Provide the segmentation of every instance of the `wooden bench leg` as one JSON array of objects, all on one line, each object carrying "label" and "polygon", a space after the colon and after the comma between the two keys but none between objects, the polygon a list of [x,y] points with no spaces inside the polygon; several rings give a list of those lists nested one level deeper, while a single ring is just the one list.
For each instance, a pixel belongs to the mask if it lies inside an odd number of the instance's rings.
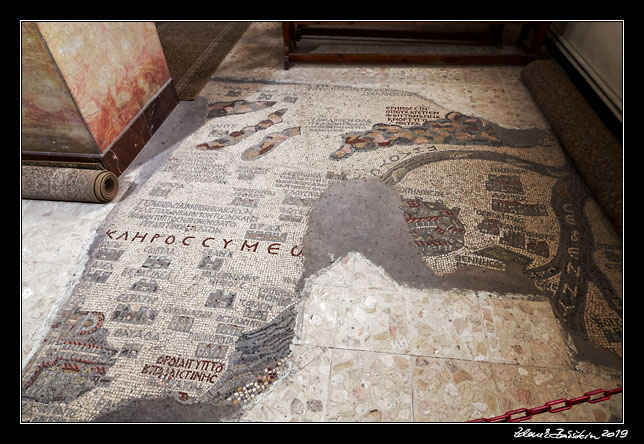
[{"label": "wooden bench leg", "polygon": [[550,22],[543,22],[535,25],[534,34],[531,46],[531,49],[534,54],[538,55],[542,52],[543,44],[549,28]]},{"label": "wooden bench leg", "polygon": [[294,26],[291,22],[282,22],[283,42],[284,57],[283,58],[284,70],[288,70],[290,66],[290,53],[294,46],[293,36]]},{"label": "wooden bench leg", "polygon": [[[550,22],[540,22],[535,24],[524,24],[517,40],[517,45],[523,49],[527,53],[537,56],[542,52],[543,47],[543,43],[546,37],[550,24]],[[532,30],[532,38],[530,42],[526,42],[530,34],[530,30]]]},{"label": "wooden bench leg", "polygon": [[504,24],[489,24],[489,32],[491,36],[493,42],[497,48],[503,48],[503,42]]}]

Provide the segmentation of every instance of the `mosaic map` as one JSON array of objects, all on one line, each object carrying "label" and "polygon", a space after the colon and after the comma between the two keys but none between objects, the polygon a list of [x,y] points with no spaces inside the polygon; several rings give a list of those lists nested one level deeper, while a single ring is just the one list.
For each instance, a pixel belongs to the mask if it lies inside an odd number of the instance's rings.
[{"label": "mosaic map", "polygon": [[603,215],[547,128],[509,128],[489,120],[442,107],[417,94],[400,90],[215,77],[211,83],[206,124],[182,143],[138,191],[120,204],[102,232],[79,284],[60,311],[44,343],[24,370],[22,383],[23,421],[90,421],[139,399],[172,398],[186,405],[207,402],[214,405],[243,405],[268,388],[279,376],[289,353],[295,321],[302,299],[299,288],[307,252],[303,243],[309,214],[326,189],[340,182],[373,177],[394,188],[400,197],[400,214],[427,267],[440,278],[467,268],[520,274],[534,285],[534,293],[551,300],[555,313],[569,331],[605,352],[621,357],[621,240],[604,227]]}]

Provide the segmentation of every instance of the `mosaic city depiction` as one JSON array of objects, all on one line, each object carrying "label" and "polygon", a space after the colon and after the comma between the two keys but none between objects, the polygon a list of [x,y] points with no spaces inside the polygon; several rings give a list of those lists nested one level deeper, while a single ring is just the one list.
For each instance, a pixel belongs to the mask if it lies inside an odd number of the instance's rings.
[{"label": "mosaic city depiction", "polygon": [[121,203],[103,230],[80,282],[59,312],[42,346],[24,370],[22,383],[23,421],[92,421],[141,399],[171,398],[186,405],[207,402],[213,405],[241,407],[278,380],[288,357],[298,310],[303,300],[298,288],[302,276],[308,215],[324,191],[338,182],[373,177],[394,188],[400,197],[400,214],[428,268],[440,277],[468,267],[520,273],[534,284],[534,292],[551,300],[556,314],[569,330],[607,353],[621,356],[621,241],[601,227],[603,215],[548,130],[537,128],[510,129],[484,119],[443,108],[418,94],[395,90],[242,79],[213,78],[206,124],[182,143],[136,194]]}]

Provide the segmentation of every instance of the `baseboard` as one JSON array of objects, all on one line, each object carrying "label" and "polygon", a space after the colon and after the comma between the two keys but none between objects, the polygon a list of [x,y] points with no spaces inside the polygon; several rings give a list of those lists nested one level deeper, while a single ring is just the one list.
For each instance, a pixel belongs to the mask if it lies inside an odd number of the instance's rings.
[{"label": "baseboard", "polygon": [[577,88],[600,118],[621,144],[622,142],[622,117],[621,102],[604,83],[598,75],[579,57],[571,46],[566,43],[565,38],[551,28],[544,44],[549,53],[568,75]]}]

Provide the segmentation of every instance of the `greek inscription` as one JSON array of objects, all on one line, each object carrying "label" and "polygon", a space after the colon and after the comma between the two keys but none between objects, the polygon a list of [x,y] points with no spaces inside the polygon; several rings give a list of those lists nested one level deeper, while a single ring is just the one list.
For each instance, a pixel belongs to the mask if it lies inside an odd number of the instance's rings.
[{"label": "greek inscription", "polygon": [[387,106],[385,109],[385,115],[387,122],[392,124],[409,126],[410,125],[418,125],[430,120],[434,120],[440,118],[440,114],[438,111],[432,110],[424,106]]},{"label": "greek inscription", "polygon": [[341,118],[321,117],[322,116],[309,119],[306,124],[307,130],[311,132],[337,132],[356,129],[354,128],[360,128],[371,127],[372,123],[371,120],[354,118]]},{"label": "greek inscription", "polygon": [[[197,309],[187,308],[180,306],[173,305],[164,308],[163,311],[166,313],[177,315],[181,317],[188,318],[195,318],[206,319],[211,318],[213,313],[209,311]],[[184,319],[180,320],[181,321],[187,321],[189,320]],[[189,321],[190,325],[192,324],[192,321]]]},{"label": "greek inscription", "polygon": [[251,251],[256,252],[259,242],[255,242],[254,244],[249,244],[245,239],[241,247],[241,251],[244,251],[244,248],[246,248]]},{"label": "greek inscription", "polygon": [[297,196],[291,195],[286,195],[281,203],[284,205],[288,205],[301,206],[312,207],[315,203],[316,200],[312,198],[301,198]]},{"label": "greek inscription", "polygon": [[167,182],[158,182],[154,187],[149,193],[151,196],[162,197],[167,198],[174,189],[178,188],[182,188],[185,186],[181,183]]},{"label": "greek inscription", "polygon": [[113,336],[117,338],[139,339],[143,339],[144,341],[155,342],[159,341],[159,333],[154,331],[150,331],[141,329],[135,330],[128,328],[115,328],[114,331]]},{"label": "greek inscription", "polygon": [[184,156],[180,157],[174,156],[167,161],[162,171],[172,173],[172,179],[178,181],[190,183],[194,182],[203,183],[216,183],[225,184],[228,178],[227,166],[223,164],[212,163],[213,155],[217,152],[200,152],[196,151],[190,153],[190,156]]},{"label": "greek inscription", "polygon": [[403,160],[412,155],[429,152],[435,151],[437,150],[435,146],[425,146],[427,145],[410,148],[406,148],[404,152],[398,154],[392,155],[382,161],[382,163],[376,168],[370,169],[370,174],[373,176],[379,176],[383,174],[383,172],[389,170],[391,166],[402,160]]},{"label": "greek inscription", "polygon": [[292,303],[295,297],[288,291],[276,288],[262,287],[260,289],[257,297],[261,300],[284,307]]},{"label": "greek inscription", "polygon": [[487,267],[495,269],[503,270],[505,266],[503,262],[493,259],[479,256],[457,255],[456,260],[457,267],[461,267],[474,265],[478,266]]},{"label": "greek inscription", "polygon": [[300,223],[304,220],[302,216],[293,215],[289,214],[280,214],[279,219],[279,221],[288,222]]},{"label": "greek inscription", "polygon": [[285,232],[281,233],[277,233],[268,231],[260,231],[248,230],[245,235],[245,239],[253,240],[268,241],[285,242],[287,238],[287,233]]},{"label": "greek inscription", "polygon": [[122,270],[121,275],[127,277],[141,277],[159,279],[166,280],[170,278],[170,271],[168,270],[159,269],[126,267]]},{"label": "greek inscription", "polygon": [[237,197],[233,199],[233,201],[229,204],[232,205],[241,206],[246,207],[255,208],[259,206],[259,199],[255,198],[245,198]]},{"label": "greek inscription", "polygon": [[348,180],[348,173],[344,172],[338,173],[331,171],[327,171],[326,178],[328,180],[339,181]]},{"label": "greek inscription", "polygon": [[139,294],[123,293],[116,297],[118,302],[129,303],[157,304],[158,299],[157,297],[151,296],[144,294]]},{"label": "greek inscription", "polygon": [[213,384],[217,382],[219,376],[225,368],[225,364],[221,362],[204,359],[196,359],[179,357],[166,355],[158,357],[154,364],[144,364],[141,373],[150,375],[166,380],[171,380],[175,379],[192,381],[207,382]]}]

